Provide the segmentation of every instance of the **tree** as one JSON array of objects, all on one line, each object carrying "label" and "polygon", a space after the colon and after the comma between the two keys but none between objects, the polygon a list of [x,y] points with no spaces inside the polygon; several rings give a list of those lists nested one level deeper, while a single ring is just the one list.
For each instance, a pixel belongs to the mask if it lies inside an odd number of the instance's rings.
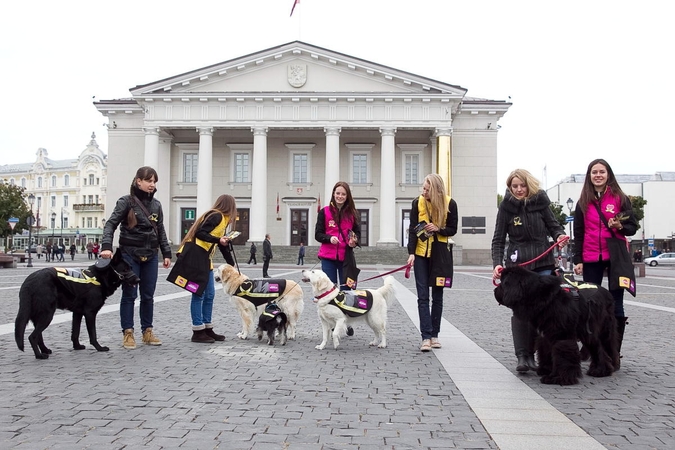
[{"label": "tree", "polygon": [[565,228],[567,224],[567,219],[568,215],[563,212],[563,206],[555,202],[551,202],[549,206],[556,220],[560,223],[563,228]]},{"label": "tree", "polygon": [[[0,235],[6,238],[12,234],[19,234],[28,229],[27,220],[30,214],[30,210],[27,204],[24,188],[14,185],[9,184],[0,180]],[[11,217],[15,217],[20,220],[15,226],[13,232],[7,220]]]},{"label": "tree", "polygon": [[644,217],[644,206],[648,203],[643,197],[639,196],[629,196],[634,214],[636,219],[638,223],[638,231],[641,227],[640,222]]}]

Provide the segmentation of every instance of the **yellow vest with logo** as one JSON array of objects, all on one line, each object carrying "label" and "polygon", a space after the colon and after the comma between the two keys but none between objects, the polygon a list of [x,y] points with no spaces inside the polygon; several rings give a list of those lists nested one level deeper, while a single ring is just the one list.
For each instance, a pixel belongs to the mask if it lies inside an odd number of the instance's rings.
[{"label": "yellow vest with logo", "polygon": [[[216,211],[221,217],[220,223],[212,230],[209,234],[217,238],[220,238],[225,235],[225,232],[229,223],[229,217],[223,214],[218,211]],[[211,269],[213,269],[213,264],[212,259],[218,244],[215,244],[210,242],[204,241],[195,237],[194,240],[195,244],[201,247],[205,250],[210,252],[209,256],[211,264]],[[178,251],[178,253],[181,253],[183,246],[181,246]]]},{"label": "yellow vest with logo", "polygon": [[[415,255],[426,257],[431,257],[431,245],[434,240],[447,243],[448,237],[436,233],[431,236],[425,241],[418,239],[415,251]],[[424,221],[427,223],[432,223],[431,219],[427,210],[427,203],[423,195],[420,195],[418,203],[418,218],[417,223]],[[449,205],[451,198],[447,195],[445,204]]]}]

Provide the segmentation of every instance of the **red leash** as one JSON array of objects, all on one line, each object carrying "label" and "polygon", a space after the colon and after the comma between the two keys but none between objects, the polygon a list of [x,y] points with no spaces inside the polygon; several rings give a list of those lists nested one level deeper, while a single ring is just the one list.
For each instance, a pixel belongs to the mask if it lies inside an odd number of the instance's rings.
[{"label": "red leash", "polygon": [[378,275],[362,280],[358,281],[358,283],[360,283],[368,281],[388,275],[405,269],[406,270],[405,274],[405,278],[410,278],[411,265],[406,264],[406,265],[400,267],[392,270],[388,272]]},{"label": "red leash", "polygon": [[[569,236],[563,236],[562,240],[556,242],[550,247],[540,255],[528,261],[518,264],[518,266],[524,267],[542,258],[547,254],[552,251],[555,247],[561,244],[565,244],[570,239]],[[497,286],[498,285],[496,281],[497,279],[493,277],[493,285]],[[497,272],[501,274],[501,269]]]}]

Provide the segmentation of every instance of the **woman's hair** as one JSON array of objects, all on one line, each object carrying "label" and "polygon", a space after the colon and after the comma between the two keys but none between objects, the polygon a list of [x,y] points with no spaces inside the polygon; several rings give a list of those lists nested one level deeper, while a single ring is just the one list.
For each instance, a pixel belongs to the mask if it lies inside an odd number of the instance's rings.
[{"label": "woman's hair", "polygon": [[[352,217],[354,222],[358,224],[360,222],[360,218],[354,202],[350,187],[348,183],[343,181],[338,181],[334,186],[332,191],[331,198],[330,207],[335,217],[339,220],[344,217]],[[338,209],[337,205],[334,198],[337,187],[342,187],[345,189],[347,197],[342,208]]]},{"label": "woman's hair", "polygon": [[528,193],[524,200],[530,199],[538,193],[540,189],[540,184],[538,180],[528,171],[524,169],[517,169],[512,171],[507,178],[506,183],[507,187],[512,194],[511,187],[512,182],[514,178],[518,178],[525,183],[528,189]]},{"label": "woman's hair", "polygon": [[[155,184],[158,180],[158,176],[155,169],[149,166],[143,166],[138,169],[135,176],[131,183],[130,190],[130,194],[133,198],[135,195],[134,188],[137,188],[137,179],[149,181],[154,179]],[[130,208],[127,214],[127,224],[128,228],[132,229],[137,225],[137,221],[134,209]],[[132,197],[132,202],[135,201]]]},{"label": "woman's hair", "polygon": [[202,214],[193,224],[186,235],[182,240],[181,245],[186,242],[193,241],[196,233],[201,225],[207,218],[209,216],[214,213],[221,213],[229,218],[228,230],[234,230],[236,227],[237,213],[236,202],[233,196],[224,193],[223,195],[219,196],[211,209]]},{"label": "woman's hair", "polygon": [[592,182],[591,171],[593,166],[600,164],[604,166],[607,171],[607,180],[606,185],[614,194],[619,196],[623,203],[627,197],[620,187],[618,183],[611,167],[604,159],[596,159],[591,161],[587,169],[585,178],[578,204],[582,211],[585,211],[587,206],[596,198],[595,188]]},{"label": "woman's hair", "polygon": [[440,175],[431,173],[427,175],[423,181],[429,183],[429,193],[430,201],[426,203],[431,207],[427,207],[428,215],[432,223],[434,223],[437,227],[442,228],[446,226],[446,222],[448,209],[448,205],[446,201],[446,193],[443,179]]}]

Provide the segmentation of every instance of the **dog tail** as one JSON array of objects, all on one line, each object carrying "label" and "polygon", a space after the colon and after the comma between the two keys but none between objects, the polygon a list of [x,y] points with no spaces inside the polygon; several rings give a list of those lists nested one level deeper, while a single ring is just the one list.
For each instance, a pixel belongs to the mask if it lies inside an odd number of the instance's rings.
[{"label": "dog tail", "polygon": [[395,281],[394,277],[390,275],[384,279],[384,285],[377,290],[382,294],[385,299],[388,305],[390,305],[392,300],[395,298]]},{"label": "dog tail", "polygon": [[24,306],[24,302],[20,301],[19,311],[16,318],[15,323],[15,340],[19,350],[24,351],[24,333],[30,317],[30,307]]}]

